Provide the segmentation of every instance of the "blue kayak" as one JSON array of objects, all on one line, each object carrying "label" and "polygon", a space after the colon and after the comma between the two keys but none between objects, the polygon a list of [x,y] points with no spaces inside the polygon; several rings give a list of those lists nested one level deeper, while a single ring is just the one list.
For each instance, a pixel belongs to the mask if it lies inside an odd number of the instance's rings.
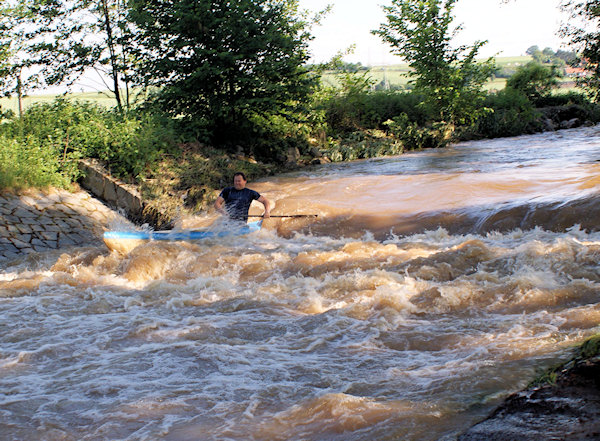
[{"label": "blue kayak", "polygon": [[260,230],[262,225],[262,220],[251,222],[241,226],[229,229],[213,230],[179,230],[157,231],[110,231],[104,232],[103,238],[105,243],[109,249],[125,252],[129,251],[134,247],[148,241],[193,241],[230,236],[238,236],[245,235]]}]

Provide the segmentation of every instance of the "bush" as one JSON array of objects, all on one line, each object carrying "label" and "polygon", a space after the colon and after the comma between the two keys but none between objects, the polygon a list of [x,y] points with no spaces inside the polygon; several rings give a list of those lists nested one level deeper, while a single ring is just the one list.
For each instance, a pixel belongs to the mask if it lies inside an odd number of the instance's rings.
[{"label": "bush", "polygon": [[72,176],[61,172],[62,166],[58,156],[49,150],[43,147],[33,137],[27,137],[20,141],[0,135],[0,188],[21,189],[31,187],[41,188],[51,186],[66,188],[71,182]]},{"label": "bush", "polygon": [[547,67],[534,62],[529,62],[527,65],[519,67],[514,75],[507,80],[506,87],[517,90],[523,93],[532,103],[537,104],[538,101],[549,95],[552,89],[556,87],[558,83],[557,78],[559,74],[555,66]]},{"label": "bush", "polygon": [[404,152],[403,144],[396,140],[385,137],[375,136],[370,133],[363,131],[358,131],[346,135],[342,140],[330,141],[329,145],[326,149],[328,158],[335,162],[346,161],[392,155],[398,155]]},{"label": "bush", "polygon": [[421,95],[411,92],[377,91],[372,92],[364,91],[354,94],[331,94],[321,105],[325,112],[325,119],[332,132],[337,134],[369,129],[385,129],[384,123],[401,114],[406,114],[410,120],[422,125],[429,119],[429,112],[422,104],[423,99]]},{"label": "bush", "polygon": [[407,114],[403,113],[398,116],[390,120],[385,123],[394,137],[401,140],[407,150],[444,147],[450,142],[453,128],[442,122],[433,123],[426,126],[420,126],[416,123],[411,121]]},{"label": "bush", "polygon": [[0,126],[0,132],[19,143],[36,146],[58,162],[59,166],[56,171],[69,180],[75,180],[78,176],[77,160],[82,157],[92,157],[105,161],[110,171],[121,177],[136,177],[163,152],[168,150],[174,143],[175,133],[171,120],[154,113],[136,113],[122,114],[114,110],[110,110],[88,102],[74,102],[63,99],[58,99],[51,103],[35,105],[27,109],[21,119],[15,119]]},{"label": "bush", "polygon": [[481,117],[476,124],[475,132],[480,136],[491,138],[521,135],[525,133],[532,133],[539,130],[541,124],[539,120],[540,114],[536,110],[525,94],[517,90],[509,88],[505,88],[504,90],[488,95],[484,102],[484,106],[493,109],[490,113]]},{"label": "bush", "polygon": [[584,105],[589,104],[589,100],[585,94],[572,91],[570,92],[564,93],[542,97],[536,101],[536,106],[539,107],[562,106],[575,105]]}]

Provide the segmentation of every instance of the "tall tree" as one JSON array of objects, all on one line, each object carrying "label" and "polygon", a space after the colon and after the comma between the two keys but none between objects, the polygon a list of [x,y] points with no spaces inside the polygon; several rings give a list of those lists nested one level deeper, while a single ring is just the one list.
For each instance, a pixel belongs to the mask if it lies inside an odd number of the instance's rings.
[{"label": "tall tree", "polygon": [[569,11],[573,20],[569,21],[561,30],[562,35],[569,38],[574,46],[581,55],[582,61],[585,68],[588,73],[585,77],[578,79],[579,84],[583,86],[593,100],[598,101],[600,97],[600,0],[564,0],[563,7],[565,10]]},{"label": "tall tree", "polygon": [[316,81],[303,64],[308,60],[307,44],[310,38],[310,24],[300,12],[297,0],[184,0],[169,2],[158,0],[132,0],[132,21],[139,27],[138,58],[143,61],[139,67],[139,79],[144,86],[159,88],[154,100],[172,114],[196,121],[203,120],[213,132],[215,140],[224,135],[234,135],[255,114],[284,114],[294,102],[306,99]]},{"label": "tall tree", "polygon": [[27,21],[29,17],[28,12],[21,2],[16,1],[14,2],[3,2],[0,6],[0,94],[4,96],[10,96],[17,95],[19,112],[21,117],[23,113],[23,96],[27,88],[36,86],[36,77],[28,78],[24,82],[22,73],[30,65],[25,53],[26,43],[25,31],[22,24]]},{"label": "tall tree", "polygon": [[28,45],[29,62],[40,69],[39,74],[48,85],[73,84],[82,74],[90,69],[96,70],[115,99],[119,110],[130,104],[129,88],[133,63],[131,46],[132,38],[132,28],[126,19],[127,13],[127,0],[19,0],[28,8],[30,18],[25,26]]},{"label": "tall tree", "polygon": [[445,122],[463,124],[472,122],[482,112],[478,105],[483,96],[482,86],[492,74],[495,66],[492,58],[480,64],[475,59],[479,50],[486,42],[479,41],[470,46],[452,47],[451,40],[462,27],[450,28],[454,18],[452,11],[457,0],[392,0],[392,5],[382,7],[386,13],[386,22],[373,32],[392,46],[394,52],[405,59],[412,69],[413,81],[416,89],[422,92],[437,114],[437,118]]}]

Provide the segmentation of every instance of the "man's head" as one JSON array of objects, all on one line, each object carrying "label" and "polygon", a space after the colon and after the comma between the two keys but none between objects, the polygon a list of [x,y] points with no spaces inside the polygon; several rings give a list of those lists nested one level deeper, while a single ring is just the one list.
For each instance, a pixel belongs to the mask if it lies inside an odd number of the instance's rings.
[{"label": "man's head", "polygon": [[243,172],[238,172],[234,174],[234,188],[237,190],[241,190],[245,188],[247,180]]}]

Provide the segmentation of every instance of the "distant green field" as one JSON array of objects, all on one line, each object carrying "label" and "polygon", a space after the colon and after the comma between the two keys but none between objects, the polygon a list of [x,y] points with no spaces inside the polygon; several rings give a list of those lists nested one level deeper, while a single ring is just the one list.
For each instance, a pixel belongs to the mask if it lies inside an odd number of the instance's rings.
[{"label": "distant green field", "polygon": [[[74,99],[84,101],[92,101],[104,106],[111,107],[115,105],[115,102],[114,98],[110,97],[105,93],[99,92],[80,92],[64,95],[70,99]],[[35,103],[46,103],[51,102],[61,95],[51,94],[38,94],[34,95],[26,96],[23,99],[23,107],[26,108]],[[11,110],[16,113],[18,113],[18,101],[16,97],[12,97],[10,98],[0,98],[0,108],[3,110]]]},{"label": "distant green field", "polygon": [[[396,64],[398,65],[376,66],[370,66],[368,76],[373,80],[375,85],[385,82],[391,87],[398,86],[405,87],[409,80],[408,74],[409,68],[407,64]],[[115,106],[115,100],[106,93],[98,92],[81,92],[64,95],[70,99],[74,99],[84,101],[92,101],[104,106],[111,107]],[[532,60],[531,56],[520,56],[516,57],[500,57],[496,59],[496,63],[499,68],[510,67],[516,67],[523,65]],[[46,94],[26,96],[22,102],[25,108],[35,103],[51,102],[59,95]],[[3,110],[11,110],[18,114],[18,104],[16,98],[0,98],[0,108]],[[500,90],[504,88],[507,80],[503,78],[495,78],[486,84],[485,88],[488,90]],[[329,71],[324,73],[322,77],[324,84],[335,87],[339,85],[337,77],[334,72]]]}]

